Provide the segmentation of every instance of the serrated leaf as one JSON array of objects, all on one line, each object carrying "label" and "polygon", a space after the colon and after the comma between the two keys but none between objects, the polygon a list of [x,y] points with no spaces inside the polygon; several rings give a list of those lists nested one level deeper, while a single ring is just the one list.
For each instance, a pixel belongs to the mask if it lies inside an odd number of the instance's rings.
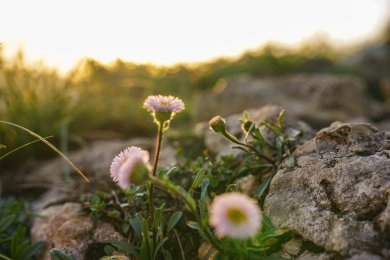
[{"label": "serrated leaf", "polygon": [[182,212],[180,211],[178,211],[171,215],[171,216],[168,222],[167,230],[167,234],[174,228],[179,221],[182,216]]}]

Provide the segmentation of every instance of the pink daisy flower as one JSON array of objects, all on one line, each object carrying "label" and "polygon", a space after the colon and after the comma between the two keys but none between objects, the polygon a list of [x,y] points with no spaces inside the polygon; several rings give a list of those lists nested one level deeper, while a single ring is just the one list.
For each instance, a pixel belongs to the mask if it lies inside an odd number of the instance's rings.
[{"label": "pink daisy flower", "polygon": [[143,107],[149,111],[150,112],[165,112],[176,113],[180,112],[185,109],[185,107],[184,102],[180,99],[176,97],[169,95],[171,96],[154,95],[156,96],[149,96],[144,102]]},{"label": "pink daisy flower", "polygon": [[137,184],[143,181],[148,174],[149,164],[149,153],[141,148],[132,146],[127,148],[118,154],[113,160],[110,167],[110,173],[113,180],[118,183],[121,188],[129,188],[133,184]]},{"label": "pink daisy flower", "polygon": [[244,239],[252,237],[257,234],[261,227],[261,222],[262,218],[259,206],[257,204],[253,199],[243,194],[235,192],[220,195],[215,198],[211,206],[210,213],[210,217],[209,224],[215,228],[216,235],[220,238],[227,237],[240,239]]}]

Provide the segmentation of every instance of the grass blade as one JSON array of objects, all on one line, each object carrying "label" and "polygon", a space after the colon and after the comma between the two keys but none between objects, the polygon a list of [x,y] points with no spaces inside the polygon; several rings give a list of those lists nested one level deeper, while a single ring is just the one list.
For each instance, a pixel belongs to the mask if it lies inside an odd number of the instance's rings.
[{"label": "grass blade", "polygon": [[78,173],[88,182],[89,182],[89,180],[81,171],[81,170],[76,167],[65,154],[64,154],[52,144],[49,142],[44,138],[32,131],[24,127],[17,124],[12,123],[7,121],[0,120],[0,124],[1,123],[15,127],[24,131],[28,133],[38,139],[44,143],[61,156],[74,170]]}]

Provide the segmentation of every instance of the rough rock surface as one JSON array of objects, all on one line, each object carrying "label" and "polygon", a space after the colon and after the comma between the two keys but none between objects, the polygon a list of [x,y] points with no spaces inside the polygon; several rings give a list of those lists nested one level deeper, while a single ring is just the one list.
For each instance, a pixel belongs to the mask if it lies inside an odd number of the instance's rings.
[{"label": "rough rock surface", "polygon": [[[241,153],[236,149],[232,149],[233,144],[221,136],[212,132],[209,128],[207,121],[199,124],[195,127],[196,134],[204,138],[205,146],[212,152],[218,156]],[[258,123],[262,121],[266,121],[272,123],[276,123],[276,119],[282,110],[281,107],[273,105],[269,105],[255,109],[247,110],[249,117],[253,122]],[[304,134],[303,138],[306,140],[310,139],[314,134],[312,128],[304,122],[297,119],[287,111],[285,114],[284,119],[282,123],[287,133],[297,130],[302,132]],[[240,120],[244,115],[240,113],[231,115],[225,118],[226,120],[227,130],[232,134],[239,138],[241,138],[242,133]]]},{"label": "rough rock surface", "polygon": [[42,255],[42,259],[46,259],[50,260],[49,250],[54,247],[73,257],[76,260],[80,260],[84,259],[89,246],[106,240],[121,240],[123,239],[122,235],[115,231],[111,225],[100,221],[97,221],[87,216],[80,216],[78,212],[80,209],[80,205],[76,203],[67,203],[62,205],[52,206],[39,213],[40,218],[35,218],[31,232],[31,237],[33,242],[42,240],[46,241],[46,247]]},{"label": "rough rock surface", "polygon": [[239,112],[249,108],[255,108],[269,104],[273,104],[278,105],[284,108],[291,114],[295,115],[300,119],[308,123],[315,128],[321,128],[335,121],[345,121],[351,118],[361,117],[374,118],[380,116],[383,112],[381,106],[376,102],[368,97],[363,82],[356,77],[326,74],[298,74],[277,78],[271,78],[257,79],[247,76],[242,76],[226,80],[226,86],[218,92],[200,97],[197,101],[197,111],[194,113],[198,120],[206,120],[217,114],[224,116]]},{"label": "rough rock surface", "polygon": [[390,132],[380,132],[368,124],[344,124],[336,122],[328,128],[322,130],[312,139],[297,149],[294,153],[297,163],[296,168],[279,170],[271,183],[269,192],[264,205],[265,211],[276,225],[291,229],[303,237],[330,252],[336,253],[344,259],[390,259],[390,144]]}]

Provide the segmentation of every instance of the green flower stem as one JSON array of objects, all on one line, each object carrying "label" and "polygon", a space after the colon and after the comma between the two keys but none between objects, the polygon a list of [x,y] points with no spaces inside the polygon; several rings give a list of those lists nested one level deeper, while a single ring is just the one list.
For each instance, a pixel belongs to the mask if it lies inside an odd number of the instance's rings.
[{"label": "green flower stem", "polygon": [[[158,132],[157,137],[155,150],[153,167],[152,172],[152,173],[153,178],[156,174],[159,158],[161,148],[161,144],[163,133],[163,124],[158,124]],[[150,216],[154,215],[153,214],[153,210],[154,192],[153,184],[154,183],[150,182],[148,187],[149,191],[149,206]]]},{"label": "green flower stem", "polygon": [[222,133],[224,137],[228,139],[230,141],[236,144],[243,146],[252,151],[260,158],[265,160],[269,163],[272,164],[276,169],[275,165],[275,162],[270,158],[263,154],[262,154],[259,152],[252,146],[245,143],[240,142],[237,138],[226,131],[223,131]]},{"label": "green flower stem", "polygon": [[184,193],[179,190],[178,187],[171,183],[168,183],[163,180],[160,179],[153,176],[149,176],[149,178],[150,182],[157,186],[165,189],[175,196],[177,196],[188,208],[191,213],[195,218],[196,222],[200,223],[199,224],[200,230],[205,234],[209,241],[217,250],[221,251],[223,250],[220,244],[216,239],[210,232],[205,224],[201,219],[197,211],[195,202],[191,196],[187,193]]}]

